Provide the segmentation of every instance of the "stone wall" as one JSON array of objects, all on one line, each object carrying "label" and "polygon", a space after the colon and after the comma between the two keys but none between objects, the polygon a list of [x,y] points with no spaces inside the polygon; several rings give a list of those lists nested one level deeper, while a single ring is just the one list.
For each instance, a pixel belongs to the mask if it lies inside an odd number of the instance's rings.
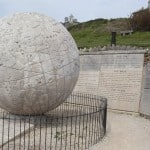
[{"label": "stone wall", "polygon": [[[144,54],[145,54],[147,50],[131,48],[130,49],[126,47],[120,48],[120,50],[115,47],[111,48],[105,46],[105,50],[99,49],[101,50],[90,50],[90,51],[86,49],[82,50],[80,50],[80,60],[81,66],[79,78],[76,86],[74,90],[77,91],[87,92],[103,96],[107,98],[108,100],[108,108],[116,110],[126,111],[133,112],[138,112],[142,111],[143,108],[140,107],[140,102],[144,101],[141,99],[142,95],[143,82],[144,60]],[[150,105],[147,107],[150,108]],[[122,49],[124,48],[125,50]]]},{"label": "stone wall", "polygon": [[145,60],[144,71],[143,78],[144,82],[142,90],[142,99],[140,105],[140,112],[145,115],[150,116],[150,53],[148,54],[146,54]]}]

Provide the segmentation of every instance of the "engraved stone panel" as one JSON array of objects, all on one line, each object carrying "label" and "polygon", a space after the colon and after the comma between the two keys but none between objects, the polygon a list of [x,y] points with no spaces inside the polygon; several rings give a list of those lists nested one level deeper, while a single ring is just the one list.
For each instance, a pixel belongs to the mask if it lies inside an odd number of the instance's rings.
[{"label": "engraved stone panel", "polygon": [[97,94],[98,87],[99,81],[99,76],[100,64],[100,60],[101,56],[99,55],[81,55],[80,58],[80,72],[77,84],[76,83],[75,91],[78,91],[92,93]]},{"label": "engraved stone panel", "polygon": [[[108,105],[109,108],[116,109],[120,110],[133,111],[137,112],[139,108],[141,85],[142,74],[142,70],[134,69],[120,69],[114,68],[116,69],[102,69],[100,75],[100,81],[99,85],[98,90],[101,96],[105,96],[109,100]],[[135,76],[136,74],[136,78]]]},{"label": "engraved stone panel", "polygon": [[105,55],[83,55],[80,57],[81,61],[81,69],[78,81],[75,90],[78,91],[88,92],[106,97],[108,100],[108,107],[112,109],[113,109],[138,112],[139,110],[139,104],[141,96],[142,75],[143,73],[143,54],[109,54]]}]

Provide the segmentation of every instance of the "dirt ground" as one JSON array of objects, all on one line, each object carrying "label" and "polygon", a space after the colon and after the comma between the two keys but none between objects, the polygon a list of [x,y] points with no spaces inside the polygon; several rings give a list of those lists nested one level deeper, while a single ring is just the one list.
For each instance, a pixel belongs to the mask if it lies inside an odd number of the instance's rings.
[{"label": "dirt ground", "polygon": [[126,114],[117,113],[113,112],[109,112],[108,114],[107,123],[107,133],[103,140],[99,143],[90,148],[90,150],[150,150],[150,120],[140,116],[133,114],[132,115]]}]

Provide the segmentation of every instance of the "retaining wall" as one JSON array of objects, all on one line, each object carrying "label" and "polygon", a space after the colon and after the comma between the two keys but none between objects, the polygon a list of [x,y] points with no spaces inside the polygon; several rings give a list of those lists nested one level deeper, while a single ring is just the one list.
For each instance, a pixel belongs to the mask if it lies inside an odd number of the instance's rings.
[{"label": "retaining wall", "polygon": [[144,75],[143,77],[144,83],[142,91],[142,97],[140,105],[140,112],[145,115],[150,116],[150,62],[149,62],[145,64],[144,67]]},{"label": "retaining wall", "polygon": [[[120,49],[111,50],[113,49],[108,49],[97,51],[89,51],[85,50],[80,51],[80,65],[81,65],[79,78],[76,86],[74,91],[86,92],[106,97],[108,100],[108,108],[117,110],[140,113],[150,115],[150,64],[145,69],[144,64],[144,54],[148,51],[141,49],[126,49],[124,50]],[[145,77],[145,71],[147,72]]]}]

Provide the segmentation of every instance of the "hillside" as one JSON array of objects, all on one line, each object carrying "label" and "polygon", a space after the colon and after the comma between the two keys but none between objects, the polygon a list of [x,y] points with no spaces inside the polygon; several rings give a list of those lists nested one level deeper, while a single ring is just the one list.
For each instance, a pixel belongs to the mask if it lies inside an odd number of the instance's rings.
[{"label": "hillside", "polygon": [[110,44],[111,38],[111,31],[116,31],[117,33],[117,45],[128,45],[142,47],[149,47],[150,49],[150,32],[135,32],[131,35],[121,36],[119,31],[130,30],[128,19],[124,18],[120,18],[118,19],[113,19],[109,20],[105,19],[99,19],[93,20],[86,22],[81,23],[77,25],[69,27],[68,29],[74,38],[79,48],[87,47],[87,48],[91,47],[102,46]]}]

